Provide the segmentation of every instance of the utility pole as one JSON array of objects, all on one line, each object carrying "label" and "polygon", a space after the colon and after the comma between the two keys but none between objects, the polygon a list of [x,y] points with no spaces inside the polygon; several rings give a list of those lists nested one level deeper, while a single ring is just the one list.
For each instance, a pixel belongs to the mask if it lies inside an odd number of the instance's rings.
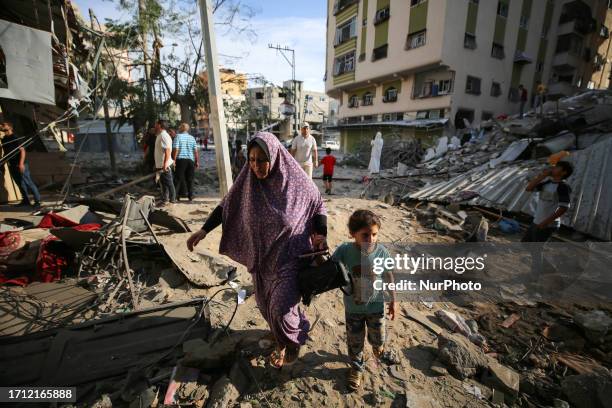
[{"label": "utility pole", "polygon": [[[273,46],[272,44],[268,44],[269,49],[274,49],[280,52],[292,69],[292,103],[294,107],[293,120],[294,118],[294,138],[299,132],[299,126],[297,118],[297,95],[295,75],[295,50],[291,49],[286,46],[282,47],[279,45]],[[291,53],[291,61],[285,54],[285,52]]]},{"label": "utility pole", "polygon": [[200,9],[202,33],[208,78],[208,91],[211,111],[209,115],[210,122],[212,122],[215,147],[217,169],[219,178],[220,192],[222,197],[227,194],[232,184],[232,179],[226,125],[217,58],[217,54],[212,7],[209,0],[198,0]]},{"label": "utility pole", "polygon": [[153,116],[153,97],[154,99],[151,72],[151,67],[152,63],[148,49],[148,23],[146,15],[146,0],[138,0],[138,7],[139,27],[142,44],[144,67],[146,91],[146,102],[147,116],[146,114],[147,121],[145,131],[147,131],[153,124],[154,117]]},{"label": "utility pole", "polygon": [[[107,145],[110,161],[111,169],[111,173],[114,177],[117,174],[116,161],[111,126],[111,121],[109,115],[108,101],[105,94],[102,94],[102,101],[104,118],[106,135]],[[116,73],[117,67],[113,61],[113,57],[104,43],[104,38],[102,38],[99,46],[101,51],[102,46],[106,48]],[[99,71],[98,69],[99,61],[97,57],[94,69],[95,87],[99,79]],[[94,22],[95,17],[92,9],[90,8],[89,10],[91,29],[95,31]],[[94,112],[94,119],[97,118],[97,112]],[[97,103],[93,105],[97,108],[100,106]],[[114,77],[112,77],[107,80],[113,81]]]}]

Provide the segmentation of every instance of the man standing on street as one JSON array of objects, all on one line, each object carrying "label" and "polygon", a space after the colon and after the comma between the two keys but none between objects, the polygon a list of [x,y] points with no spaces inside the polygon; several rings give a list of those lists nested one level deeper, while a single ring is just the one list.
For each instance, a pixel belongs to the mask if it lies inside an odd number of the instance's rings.
[{"label": "man standing on street", "polygon": [[525,87],[522,84],[518,86],[520,101],[520,118],[524,118],[525,109],[528,99],[528,93]]},{"label": "man standing on street", "polygon": [[301,134],[294,138],[292,144],[291,153],[309,177],[312,178],[313,166],[318,168],[318,157],[316,140],[314,138],[310,133],[309,124],[305,122],[302,126],[301,130]]},{"label": "man standing on street", "polygon": [[22,196],[22,200],[19,205],[26,206],[30,206],[31,204],[28,194],[31,192],[34,199],[34,208],[40,208],[40,195],[36,185],[31,178],[28,164],[26,160],[26,151],[24,147],[19,147],[25,140],[25,138],[19,138],[15,135],[12,123],[5,122],[0,125],[0,131],[4,133],[2,140],[2,147],[4,156],[11,154],[11,156],[7,162],[11,176],[17,185]]},{"label": "man standing on street", "polygon": [[179,132],[174,139],[173,144],[173,157],[176,163],[176,184],[175,188],[178,194],[177,199],[180,199],[180,194],[186,190],[189,201],[193,201],[193,184],[195,169],[199,167],[199,157],[196,142],[194,137],[188,133],[190,128],[187,123],[182,123],[179,127]]},{"label": "man standing on street", "polygon": [[162,206],[167,204],[168,202],[173,203],[176,201],[176,197],[175,188],[173,182],[172,168],[173,160],[171,156],[172,146],[172,140],[170,136],[167,132],[167,126],[164,120],[158,120],[155,127],[157,135],[155,145],[155,166],[160,176],[160,182],[162,198],[163,202]]}]

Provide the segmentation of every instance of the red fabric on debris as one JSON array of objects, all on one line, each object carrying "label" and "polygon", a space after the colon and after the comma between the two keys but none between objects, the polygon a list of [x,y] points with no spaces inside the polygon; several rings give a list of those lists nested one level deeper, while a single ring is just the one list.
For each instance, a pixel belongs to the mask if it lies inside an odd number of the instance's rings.
[{"label": "red fabric on debris", "polygon": [[[8,231],[10,232],[0,233],[0,258],[6,257],[13,252],[17,250],[23,246],[21,234],[16,231]],[[8,278],[4,273],[0,272],[0,284],[9,284],[23,286],[27,285],[29,279],[25,276]]]},{"label": "red fabric on debris", "polygon": [[75,222],[65,218],[58,214],[53,212],[48,212],[50,213],[45,214],[42,219],[37,228],[46,228],[67,227],[73,227],[79,225],[79,224]]},{"label": "red fabric on debris", "polygon": [[[36,265],[37,267],[37,281],[46,282],[52,282],[61,278],[63,272],[68,268],[69,264],[67,257],[59,253],[52,251],[49,247],[52,241],[58,240],[58,238],[54,236],[48,236],[47,238],[43,239]],[[73,229],[81,231],[94,231],[100,228],[100,224],[84,224],[74,226]]]},{"label": "red fabric on debris", "polygon": [[9,232],[0,233],[0,257],[7,256],[11,253],[19,248],[21,243],[21,234],[16,231],[7,231]]}]

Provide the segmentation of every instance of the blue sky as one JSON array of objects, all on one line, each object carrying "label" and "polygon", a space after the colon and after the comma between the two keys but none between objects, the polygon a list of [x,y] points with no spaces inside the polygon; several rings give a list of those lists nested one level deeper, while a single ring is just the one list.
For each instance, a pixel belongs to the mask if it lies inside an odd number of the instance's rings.
[{"label": "blue sky", "polygon": [[[305,89],[316,91],[324,91],[323,77],[325,72],[325,44],[326,0],[242,0],[256,12],[251,21],[252,27],[256,33],[256,38],[251,40],[233,35],[224,35],[217,30],[217,47],[220,54],[234,56],[239,58],[220,58],[222,65],[253,75],[262,75],[269,81],[279,84],[291,77],[291,69],[281,55],[276,55],[276,51],[268,49],[268,43],[290,46],[296,50],[296,78],[304,81]],[[106,18],[126,18],[128,14],[117,10],[115,4],[119,1],[97,0],[72,0],[79,8],[83,16],[88,18],[88,9],[92,8],[97,17],[102,21]]]}]

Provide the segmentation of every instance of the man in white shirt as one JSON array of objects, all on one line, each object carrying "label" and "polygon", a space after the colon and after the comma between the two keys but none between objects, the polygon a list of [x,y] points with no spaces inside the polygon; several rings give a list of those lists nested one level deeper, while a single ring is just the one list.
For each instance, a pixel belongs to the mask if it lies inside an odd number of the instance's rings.
[{"label": "man in white shirt", "polygon": [[176,202],[176,196],[173,178],[172,169],[173,160],[171,156],[173,142],[170,136],[167,132],[167,126],[164,120],[157,120],[155,128],[157,136],[156,138],[154,156],[156,169],[159,173],[160,177],[160,183],[163,203],[162,206],[167,204],[168,202],[172,203]]},{"label": "man in white shirt", "polygon": [[318,163],[317,144],[315,139],[309,132],[309,123],[303,123],[301,130],[301,134],[294,138],[292,144],[291,153],[309,177],[312,178],[313,167],[318,167]]}]

